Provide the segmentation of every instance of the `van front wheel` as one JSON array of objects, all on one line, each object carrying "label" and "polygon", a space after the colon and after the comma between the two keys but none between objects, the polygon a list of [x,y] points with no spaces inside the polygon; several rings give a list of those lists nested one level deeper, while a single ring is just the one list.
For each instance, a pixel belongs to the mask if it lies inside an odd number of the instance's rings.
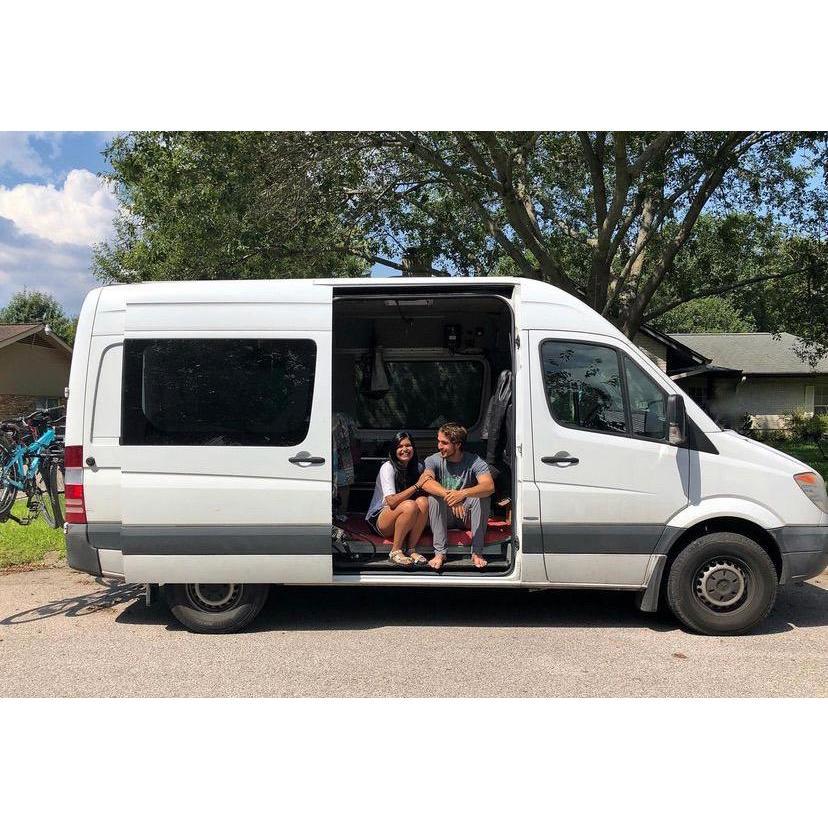
[{"label": "van front wheel", "polygon": [[667,602],[674,615],[686,626],[699,633],[711,635],[730,635],[744,633],[766,617],[775,603],[778,582],[776,570],[766,551],[752,539],[735,533],[719,532],[700,537],[683,549],[672,563],[667,580]]},{"label": "van front wheel", "polygon": [[165,584],[164,595],[171,612],[179,622],[191,631],[202,633],[222,633],[239,631],[253,621],[267,601],[268,585],[262,584]]}]

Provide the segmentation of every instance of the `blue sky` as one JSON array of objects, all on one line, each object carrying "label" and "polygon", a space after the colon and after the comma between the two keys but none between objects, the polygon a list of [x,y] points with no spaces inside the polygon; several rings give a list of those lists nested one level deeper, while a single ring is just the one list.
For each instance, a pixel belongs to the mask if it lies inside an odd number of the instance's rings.
[{"label": "blue sky", "polygon": [[0,306],[5,305],[14,293],[24,288],[50,292],[71,316],[76,314],[87,291],[96,285],[90,270],[92,246],[109,238],[117,206],[114,196],[99,174],[109,170],[101,152],[116,133],[90,132],[34,133],[0,132]]}]

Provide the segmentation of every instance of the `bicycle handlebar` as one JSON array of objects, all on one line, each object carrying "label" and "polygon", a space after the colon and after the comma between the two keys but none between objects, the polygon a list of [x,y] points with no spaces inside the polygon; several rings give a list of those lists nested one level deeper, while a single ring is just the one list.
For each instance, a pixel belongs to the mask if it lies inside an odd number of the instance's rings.
[{"label": "bicycle handlebar", "polygon": [[52,408],[42,409],[37,409],[24,417],[21,417],[22,420],[38,419],[56,419],[65,415],[65,406],[57,406]]}]

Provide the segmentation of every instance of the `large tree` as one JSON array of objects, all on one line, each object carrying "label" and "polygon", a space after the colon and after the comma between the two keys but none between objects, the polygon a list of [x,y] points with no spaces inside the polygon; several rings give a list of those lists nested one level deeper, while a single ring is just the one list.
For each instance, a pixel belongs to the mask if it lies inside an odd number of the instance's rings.
[{"label": "large tree", "polygon": [[7,305],[0,310],[0,324],[25,324],[39,322],[47,323],[55,334],[65,341],[68,345],[73,345],[77,320],[68,317],[56,299],[48,293],[37,291],[30,291],[24,289],[14,294],[10,299]]},{"label": "large tree", "polygon": [[[629,335],[685,302],[784,284],[780,306],[807,340],[828,343],[826,272],[826,138],[824,134],[764,132],[407,132],[359,133],[137,133],[115,141],[109,153],[125,209],[116,243],[98,252],[97,271],[105,279],[278,276],[288,274],[353,273],[374,262],[400,267],[406,254],[430,272],[460,274],[510,273],[540,279],[577,295]],[[706,222],[718,228],[715,243],[694,244]],[[739,216],[748,216],[749,233],[739,226]]]},{"label": "large tree", "polygon": [[110,176],[124,208],[116,219],[115,240],[95,249],[94,272],[104,283],[155,280],[274,278],[297,274],[359,275],[367,263],[348,254],[353,231],[342,223],[340,193],[356,175],[333,137],[325,139],[325,152],[315,147],[316,137],[299,133],[231,132],[136,132],[115,138],[105,153],[115,172]]}]

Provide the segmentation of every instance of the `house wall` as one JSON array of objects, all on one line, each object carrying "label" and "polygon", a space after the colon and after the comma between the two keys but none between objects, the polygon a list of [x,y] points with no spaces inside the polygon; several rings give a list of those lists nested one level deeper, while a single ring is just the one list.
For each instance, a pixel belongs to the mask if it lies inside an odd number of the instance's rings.
[{"label": "house wall", "polygon": [[7,417],[27,413],[35,408],[40,398],[52,398],[63,399],[65,386],[68,386],[71,354],[61,349],[28,344],[15,343],[0,349],[0,416]]},{"label": "house wall", "polygon": [[798,408],[812,414],[814,409],[814,385],[828,383],[828,375],[814,378],[747,377],[742,382],[729,379],[715,379],[712,383],[712,395],[707,402],[707,406],[714,417],[729,425],[738,426],[744,414],[750,413],[756,427],[762,430],[785,428],[784,415]]},{"label": "house wall", "polygon": [[642,350],[662,371],[666,372],[667,362],[667,353],[666,346],[661,342],[643,333],[638,333],[633,340],[634,344]]}]

